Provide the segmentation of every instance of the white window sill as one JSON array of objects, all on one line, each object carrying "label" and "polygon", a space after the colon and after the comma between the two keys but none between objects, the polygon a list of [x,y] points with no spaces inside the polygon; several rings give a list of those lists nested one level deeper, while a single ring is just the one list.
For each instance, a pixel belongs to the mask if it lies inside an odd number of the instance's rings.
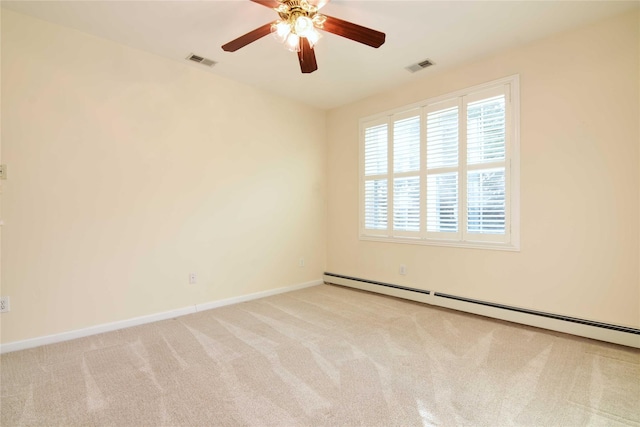
[{"label": "white window sill", "polygon": [[454,247],[476,249],[484,249],[516,252],[520,252],[520,246],[512,243],[469,241],[452,241],[433,239],[428,239],[404,237],[403,238],[368,235],[360,235],[359,239],[362,241],[370,241],[391,243],[408,244],[432,246]]}]

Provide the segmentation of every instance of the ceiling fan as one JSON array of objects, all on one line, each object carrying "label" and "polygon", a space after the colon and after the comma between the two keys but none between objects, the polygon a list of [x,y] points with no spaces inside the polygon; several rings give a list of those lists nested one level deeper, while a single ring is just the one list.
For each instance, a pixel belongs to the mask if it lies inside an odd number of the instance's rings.
[{"label": "ceiling fan", "polygon": [[274,9],[279,14],[279,20],[266,24],[223,45],[222,50],[229,52],[233,52],[271,33],[291,51],[297,52],[302,73],[310,73],[318,69],[313,48],[320,37],[318,29],[344,37],[375,48],[380,47],[385,41],[385,34],[381,32],[326,15],[319,14],[318,10],[330,0],[249,0],[255,3]]}]

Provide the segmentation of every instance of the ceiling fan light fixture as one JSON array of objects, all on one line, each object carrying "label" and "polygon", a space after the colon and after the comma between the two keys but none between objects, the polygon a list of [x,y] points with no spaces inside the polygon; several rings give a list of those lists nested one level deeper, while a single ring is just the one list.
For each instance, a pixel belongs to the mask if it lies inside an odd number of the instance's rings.
[{"label": "ceiling fan light fixture", "polygon": [[313,25],[317,28],[322,29],[325,22],[326,22],[327,18],[326,16],[319,14],[316,13],[312,18]]},{"label": "ceiling fan light fixture", "polygon": [[276,40],[281,43],[284,43],[291,32],[291,28],[288,22],[282,21],[277,21],[272,25],[271,30]]},{"label": "ceiling fan light fixture", "polygon": [[309,17],[305,16],[298,16],[295,20],[294,27],[294,31],[298,36],[303,37],[307,37],[314,31],[315,31],[313,22]]},{"label": "ceiling fan light fixture", "polygon": [[309,42],[311,48],[313,48],[321,37],[321,35],[317,30],[313,29],[306,37]]},{"label": "ceiling fan light fixture", "polygon": [[286,48],[290,51],[294,52],[298,52],[300,49],[300,38],[297,34],[293,33],[289,33],[284,44]]},{"label": "ceiling fan light fixture", "polygon": [[290,51],[300,52],[300,38],[306,38],[309,44],[312,49],[321,37],[321,35],[316,28],[322,29],[326,17],[317,13],[318,8],[306,0],[281,0],[280,5],[274,9],[280,16],[279,20],[273,23],[271,30],[275,39],[282,43]]},{"label": "ceiling fan light fixture", "polygon": [[[334,17],[319,14],[317,10],[331,0],[250,0],[253,2],[272,9],[280,16],[278,20],[261,26],[223,45],[222,49],[226,52],[233,52],[271,33],[280,42],[289,50],[297,53],[302,73],[311,73],[318,70],[314,49],[321,36],[318,30],[323,30],[336,35],[376,48],[384,44],[386,36],[384,33]],[[319,1],[318,5],[309,2]]]}]

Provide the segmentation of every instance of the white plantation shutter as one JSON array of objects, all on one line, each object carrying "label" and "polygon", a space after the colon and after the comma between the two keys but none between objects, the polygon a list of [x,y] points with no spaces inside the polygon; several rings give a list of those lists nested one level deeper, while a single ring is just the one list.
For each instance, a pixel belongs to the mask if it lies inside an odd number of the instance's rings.
[{"label": "white plantation shutter", "polygon": [[505,95],[498,96],[469,103],[467,106],[467,164],[473,164],[482,163],[505,159]]},{"label": "white plantation shutter", "polygon": [[[441,109],[442,106],[436,105],[428,109],[427,117],[427,169],[436,169],[446,167],[458,167],[458,157],[459,135],[458,124],[459,108],[457,104],[453,106]],[[446,104],[451,104],[454,102],[449,102]]]},{"label": "white plantation shutter", "polygon": [[428,235],[434,238],[455,239],[459,238],[458,212],[459,208],[459,110],[459,101],[455,99],[426,107],[426,124],[426,173],[427,177],[426,196],[426,226]]},{"label": "white plantation shutter", "polygon": [[470,233],[489,234],[505,234],[505,181],[504,168],[497,168],[488,170],[468,171],[467,199],[467,210],[468,214],[467,225],[467,231]]},{"label": "white plantation shutter", "polygon": [[458,222],[458,172],[453,173],[431,174],[427,176],[427,233],[456,233],[459,231]]},{"label": "white plantation shutter", "polygon": [[387,154],[388,146],[388,133],[386,124],[382,124],[365,129],[365,166],[364,168],[366,176],[377,175],[383,175],[387,173],[387,166],[388,158]]},{"label": "white plantation shutter", "polygon": [[387,186],[387,179],[379,179],[377,180],[367,180],[365,183],[365,228],[373,230],[387,230],[387,218],[388,212],[387,199],[388,195]]},{"label": "white plantation shutter", "polygon": [[420,232],[420,176],[407,177],[394,178],[394,195],[393,216],[394,230],[413,232]]},{"label": "white plantation shutter", "polygon": [[394,173],[411,172],[416,172],[420,170],[420,114],[407,118],[394,121],[393,132],[393,143]]},{"label": "white plantation shutter", "polygon": [[375,118],[361,122],[361,236],[372,240],[405,241],[409,239],[415,243],[515,250],[519,248],[518,217],[513,211],[519,204],[517,164],[519,153],[517,135],[518,106],[511,98],[517,97],[518,77],[514,76],[505,79],[428,101],[400,112],[386,113]]},{"label": "white plantation shutter", "polygon": [[365,176],[364,183],[364,229],[366,233],[373,234],[384,233],[388,227],[388,176],[388,125],[384,123],[375,123],[364,129],[364,163],[363,167]]},{"label": "white plantation shutter", "polygon": [[420,110],[416,110],[393,116],[393,231],[393,235],[404,235],[409,236],[420,231],[420,199],[420,147],[421,121]]},{"label": "white plantation shutter", "polygon": [[505,171],[506,147],[506,94],[503,86],[478,93],[466,97],[467,168],[466,229],[469,239],[487,241],[502,241],[507,232],[506,213],[507,208],[506,199]]}]

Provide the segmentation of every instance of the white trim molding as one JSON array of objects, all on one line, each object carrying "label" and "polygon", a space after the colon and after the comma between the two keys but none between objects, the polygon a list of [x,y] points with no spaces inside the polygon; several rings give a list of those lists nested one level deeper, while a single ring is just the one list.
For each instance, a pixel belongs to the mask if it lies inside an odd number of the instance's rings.
[{"label": "white trim molding", "polygon": [[249,294],[185,307],[164,312],[147,315],[124,320],[107,323],[61,333],[1,344],[0,347],[0,354],[8,353],[71,340],[141,325],[182,316],[211,309],[253,300],[314,286],[322,284],[324,281],[319,279],[303,283]]},{"label": "white trim molding", "polygon": [[520,91],[519,76],[517,74],[359,119],[359,240],[366,241],[512,251],[520,252]]},{"label": "white trim molding", "polygon": [[322,279],[316,280],[299,284],[250,294],[201,304],[196,304],[196,311],[203,311],[220,307],[253,300],[284,293],[302,289],[322,284],[324,283]]}]

